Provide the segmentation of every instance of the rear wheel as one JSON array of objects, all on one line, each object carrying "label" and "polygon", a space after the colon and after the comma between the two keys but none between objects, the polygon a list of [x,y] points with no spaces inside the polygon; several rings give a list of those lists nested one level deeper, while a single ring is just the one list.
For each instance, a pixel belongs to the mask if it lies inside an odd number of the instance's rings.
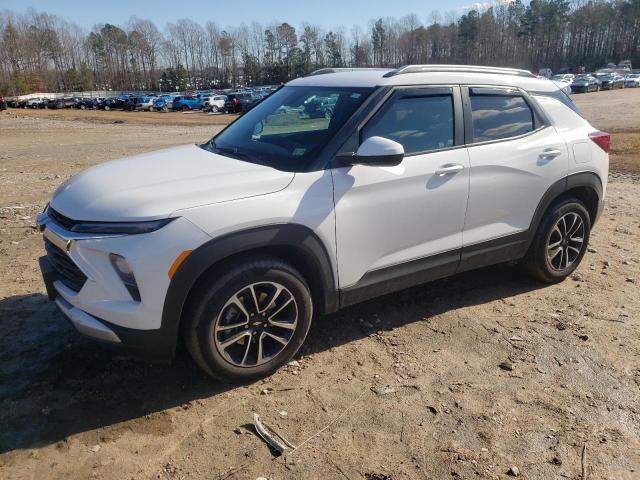
[{"label": "rear wheel", "polygon": [[189,107],[185,105],[184,104],[181,108],[182,111],[184,112],[189,110]]},{"label": "rear wheel", "polygon": [[589,214],[583,204],[577,199],[569,198],[552,207],[543,219],[523,263],[528,272],[534,277],[544,282],[553,283],[562,281],[578,267],[586,251],[589,239],[591,224]]},{"label": "rear wheel", "polygon": [[183,331],[187,347],[195,361],[210,375],[221,380],[235,383],[252,381],[269,375],[291,359],[303,344],[312,321],[312,303],[310,291],[303,277],[292,267],[276,258],[259,256],[235,265],[223,274],[211,275],[200,283],[186,311]]},{"label": "rear wheel", "polygon": [[219,111],[219,107],[215,105],[212,105],[211,108],[211,112],[214,113],[218,113]]},{"label": "rear wheel", "polygon": [[110,110],[110,106],[106,105],[104,108],[105,111],[109,111]]}]

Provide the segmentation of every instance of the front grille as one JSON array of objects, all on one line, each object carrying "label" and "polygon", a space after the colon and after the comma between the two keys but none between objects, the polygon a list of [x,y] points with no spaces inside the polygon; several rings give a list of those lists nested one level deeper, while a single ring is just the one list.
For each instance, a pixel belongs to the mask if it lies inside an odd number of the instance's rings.
[{"label": "front grille", "polygon": [[61,227],[65,229],[70,231],[72,227],[79,223],[65,216],[53,209],[54,208],[48,207],[47,213],[51,220],[52,220]]},{"label": "front grille", "polygon": [[46,238],[44,238],[45,248],[47,255],[63,284],[75,292],[79,292],[82,288],[87,279],[86,275],[80,270],[67,254]]}]

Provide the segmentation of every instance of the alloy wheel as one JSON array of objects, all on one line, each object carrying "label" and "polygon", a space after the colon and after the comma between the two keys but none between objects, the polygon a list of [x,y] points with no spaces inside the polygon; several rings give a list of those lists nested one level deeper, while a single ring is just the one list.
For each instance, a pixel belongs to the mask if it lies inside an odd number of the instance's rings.
[{"label": "alloy wheel", "polygon": [[547,243],[547,260],[551,268],[557,271],[562,271],[566,270],[579,258],[584,246],[585,225],[581,216],[574,212],[569,212],[562,216],[556,223],[549,236]]},{"label": "alloy wheel", "polygon": [[298,306],[292,293],[283,285],[273,282],[257,282],[249,285],[238,291],[226,301],[216,319],[213,330],[213,339],[216,349],[225,360],[236,367],[253,367],[261,365],[272,360],[282,353],[293,337],[298,324]]}]

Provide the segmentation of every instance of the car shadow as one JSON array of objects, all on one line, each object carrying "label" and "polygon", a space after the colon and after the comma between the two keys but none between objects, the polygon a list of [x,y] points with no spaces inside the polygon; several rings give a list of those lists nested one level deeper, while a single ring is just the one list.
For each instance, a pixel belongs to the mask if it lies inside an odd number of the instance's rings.
[{"label": "car shadow", "polygon": [[3,427],[0,431],[0,453],[20,449],[37,447],[57,442],[73,434],[108,426],[188,403],[199,398],[207,398],[228,390],[230,386],[213,381],[199,370],[184,352],[179,352],[173,364],[151,364],[138,360],[108,346],[83,338],[43,294],[8,297],[0,302],[0,423]]},{"label": "car shadow", "polygon": [[379,331],[389,331],[411,323],[428,321],[433,317],[467,307],[485,304],[500,299],[504,299],[550,286],[534,280],[526,275],[514,264],[502,264],[463,273],[379,297],[344,309],[315,322],[301,351],[301,355],[313,354],[354,341]]},{"label": "car shadow", "polygon": [[[183,405],[198,399],[212,397],[236,387],[216,382],[200,372],[184,350],[180,350],[173,364],[148,364],[80,336],[43,294],[15,296],[0,300],[0,425],[0,453],[27,448],[35,448],[58,442],[74,434],[111,426]],[[480,304],[534,290],[543,286],[527,278],[514,268],[501,265],[459,275],[406,290],[350,307],[339,312],[316,320],[301,353],[306,355],[316,353],[363,338],[375,331],[392,329],[464,307]]]}]

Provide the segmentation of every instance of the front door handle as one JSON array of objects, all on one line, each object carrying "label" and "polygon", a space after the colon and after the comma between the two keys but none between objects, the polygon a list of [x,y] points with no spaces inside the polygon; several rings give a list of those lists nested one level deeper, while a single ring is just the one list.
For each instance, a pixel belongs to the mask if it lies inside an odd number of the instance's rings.
[{"label": "front door handle", "polygon": [[444,164],[446,165],[442,165],[439,169],[435,171],[435,175],[438,176],[442,176],[455,174],[463,170],[464,166],[460,164]]},{"label": "front door handle", "polygon": [[562,151],[558,149],[554,148],[548,148],[544,150],[539,154],[539,159],[542,160],[551,160],[557,157],[562,154]]}]

